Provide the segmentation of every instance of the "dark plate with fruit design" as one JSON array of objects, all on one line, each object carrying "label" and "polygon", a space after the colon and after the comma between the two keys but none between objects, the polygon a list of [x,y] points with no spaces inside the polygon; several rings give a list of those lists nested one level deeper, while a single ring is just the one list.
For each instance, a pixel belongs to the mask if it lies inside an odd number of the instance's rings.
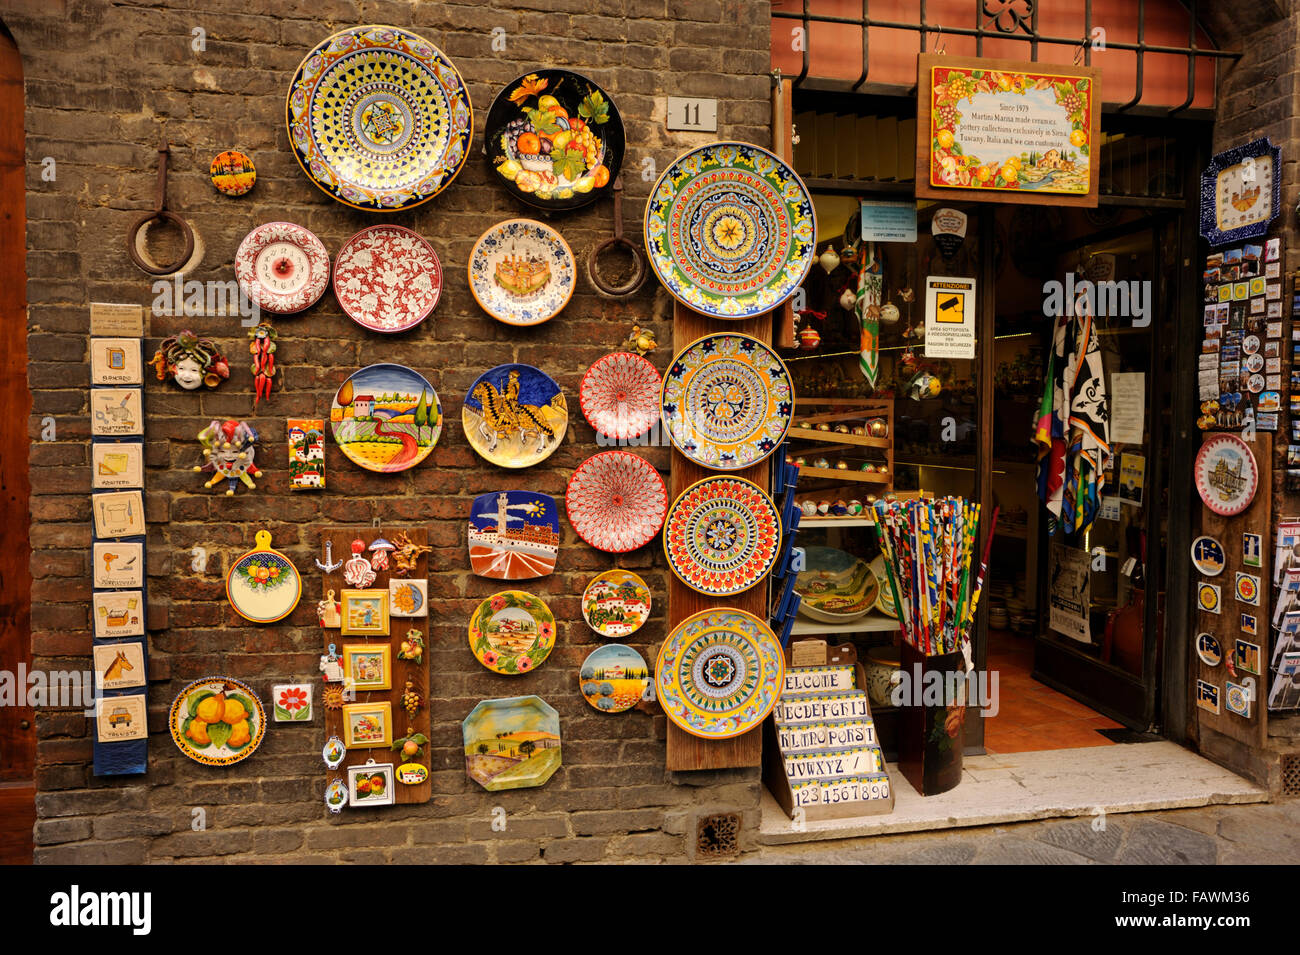
[{"label": "dark plate with fruit design", "polygon": [[530,205],[544,209],[569,209],[581,207],[610,192],[621,165],[626,141],[621,117],[609,96],[587,77],[565,70],[554,69],[531,72],[507,84],[496,97],[487,116],[485,152],[498,178],[515,195]]}]

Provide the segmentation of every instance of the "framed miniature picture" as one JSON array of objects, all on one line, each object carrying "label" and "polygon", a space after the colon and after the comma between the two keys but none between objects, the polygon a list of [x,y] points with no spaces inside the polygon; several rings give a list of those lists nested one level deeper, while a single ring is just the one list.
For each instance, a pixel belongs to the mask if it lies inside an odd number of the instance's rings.
[{"label": "framed miniature picture", "polygon": [[92,556],[93,570],[93,587],[97,589],[138,589],[144,586],[144,545],[140,542],[116,541],[96,541],[93,546]]},{"label": "framed miniature picture", "polygon": [[143,444],[138,442],[95,442],[92,446],[92,489],[143,488]]},{"label": "framed miniature picture", "polygon": [[141,388],[91,388],[90,397],[92,436],[126,436],[143,434],[142,394]]},{"label": "framed miniature picture", "polygon": [[101,697],[96,701],[96,719],[97,737],[101,742],[146,739],[148,734],[146,711],[146,697],[142,694]]},{"label": "framed miniature picture", "polygon": [[345,636],[353,635],[362,636],[386,636],[390,632],[389,609],[389,591],[377,589],[361,590],[345,590],[341,593],[341,634]]},{"label": "framed miniature picture", "polygon": [[140,490],[98,493],[91,496],[96,538],[111,538],[143,536],[146,530],[143,509],[143,495]]},{"label": "framed miniature picture", "polygon": [[392,721],[391,704],[387,701],[376,703],[359,703],[345,704],[342,708],[344,724],[344,743],[348,749],[363,748],[391,747],[392,738]]},{"label": "framed miniature picture", "polygon": [[91,355],[91,383],[95,385],[142,385],[141,340],[129,338],[92,338],[90,343]]},{"label": "framed miniature picture", "polygon": [[363,765],[347,767],[348,787],[348,803],[349,807],[394,805],[394,768],[392,763],[377,763],[372,760]]},{"label": "framed miniature picture", "polygon": [[390,612],[392,617],[428,617],[428,607],[427,580],[394,578],[389,583]]},{"label": "framed miniature picture", "polygon": [[112,690],[146,686],[147,682],[142,641],[124,641],[118,643],[97,645],[93,649],[93,654],[96,686],[101,689]]},{"label": "framed miniature picture", "polygon": [[1252,614],[1240,613],[1240,630],[1243,634],[1252,635],[1257,635],[1257,618]]},{"label": "framed miniature picture", "polygon": [[359,691],[390,689],[392,684],[391,661],[391,649],[388,643],[382,644],[365,644],[345,645],[343,649],[343,660],[345,681],[350,678],[354,683],[355,689]]},{"label": "framed miniature picture", "polygon": [[312,706],[312,683],[275,685],[272,688],[272,697],[274,718],[275,722],[311,722],[313,713]]},{"label": "framed miniature picture", "polygon": [[98,592],[93,595],[94,635],[98,638],[108,638],[143,635],[145,631],[143,592],[137,591],[124,591]]}]

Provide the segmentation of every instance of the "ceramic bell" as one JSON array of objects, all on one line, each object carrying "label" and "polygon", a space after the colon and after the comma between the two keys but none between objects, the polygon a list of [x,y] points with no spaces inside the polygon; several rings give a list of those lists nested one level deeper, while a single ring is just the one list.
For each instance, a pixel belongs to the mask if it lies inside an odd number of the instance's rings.
[{"label": "ceramic bell", "polygon": [[233,495],[238,484],[242,483],[250,489],[255,489],[254,477],[261,477],[262,473],[254,464],[255,450],[258,434],[252,427],[242,421],[230,420],[221,422],[215,420],[197,436],[203,446],[204,464],[195,466],[194,471],[211,473],[212,477],[205,483],[204,488],[210,488],[225,479],[228,483],[226,495]]}]

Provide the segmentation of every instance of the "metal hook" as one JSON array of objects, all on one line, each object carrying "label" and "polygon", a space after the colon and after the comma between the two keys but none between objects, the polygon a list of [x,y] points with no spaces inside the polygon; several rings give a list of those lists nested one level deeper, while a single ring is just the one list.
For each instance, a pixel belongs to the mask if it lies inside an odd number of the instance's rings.
[{"label": "metal hook", "polygon": [[943,41],[942,34],[942,28],[941,24],[936,24],[935,47],[934,51],[936,55],[941,55],[946,53],[946,41]]},{"label": "metal hook", "polygon": [[1073,63],[1076,67],[1081,64],[1087,52],[1089,45],[1089,40],[1086,36],[1081,42],[1075,53]]}]

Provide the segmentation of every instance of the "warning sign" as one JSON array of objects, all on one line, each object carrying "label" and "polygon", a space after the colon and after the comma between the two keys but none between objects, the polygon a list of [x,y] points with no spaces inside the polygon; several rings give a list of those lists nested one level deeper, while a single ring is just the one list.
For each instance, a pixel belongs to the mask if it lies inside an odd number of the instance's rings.
[{"label": "warning sign", "polygon": [[961,277],[929,276],[927,280],[926,297],[926,321],[924,352],[927,357],[974,359],[975,355],[975,279]]}]

